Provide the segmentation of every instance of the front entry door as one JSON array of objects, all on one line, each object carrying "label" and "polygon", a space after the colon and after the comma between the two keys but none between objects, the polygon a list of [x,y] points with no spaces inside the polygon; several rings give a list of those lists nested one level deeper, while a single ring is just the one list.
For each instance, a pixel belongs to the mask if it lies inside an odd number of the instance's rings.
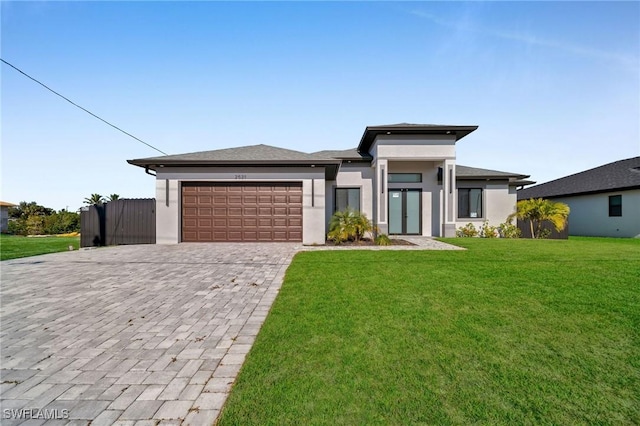
[{"label": "front entry door", "polygon": [[389,234],[404,235],[421,235],[421,204],[420,189],[389,189]]}]

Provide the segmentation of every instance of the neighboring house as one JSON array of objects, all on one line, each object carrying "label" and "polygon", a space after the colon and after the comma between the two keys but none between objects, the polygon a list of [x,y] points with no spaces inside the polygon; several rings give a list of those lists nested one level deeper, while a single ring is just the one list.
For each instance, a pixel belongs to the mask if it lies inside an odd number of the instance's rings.
[{"label": "neighboring house", "polygon": [[505,221],[508,215],[515,211],[516,187],[530,182],[522,181],[527,175],[466,167],[456,164],[456,143],[478,127],[404,124],[367,127],[356,149],[307,153],[264,145],[257,145],[186,154],[129,160],[130,164],[142,167],[151,175],[154,170],[156,178],[156,229],[157,243],[170,243],[204,241],[299,241],[305,244],[324,244],[329,220],[334,212],[350,207],[366,214],[382,233],[400,235],[455,236],[456,228],[470,222],[480,224],[486,220],[495,225]]},{"label": "neighboring house", "polygon": [[9,220],[8,208],[16,206],[15,204],[9,203],[8,202],[0,201],[0,233],[6,233],[8,230],[8,218]]},{"label": "neighboring house", "polygon": [[640,156],[618,161],[518,191],[518,199],[545,198],[565,203],[570,206],[569,225],[569,234],[585,236],[630,237],[640,237]]}]

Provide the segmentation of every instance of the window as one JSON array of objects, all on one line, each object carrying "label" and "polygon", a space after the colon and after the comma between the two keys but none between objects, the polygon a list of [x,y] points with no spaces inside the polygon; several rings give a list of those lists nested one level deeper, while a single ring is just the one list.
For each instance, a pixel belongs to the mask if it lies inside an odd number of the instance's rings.
[{"label": "window", "polygon": [[621,217],[622,215],[622,196],[620,195],[613,195],[615,196],[610,196],[608,197],[609,201],[609,216],[612,217]]},{"label": "window", "polygon": [[483,190],[479,188],[462,188],[458,190],[458,218],[482,218],[482,198]]},{"label": "window", "polygon": [[422,173],[388,173],[388,183],[418,183],[422,182]]},{"label": "window", "polygon": [[356,211],[360,211],[360,188],[335,188],[335,211],[342,211],[350,208]]}]

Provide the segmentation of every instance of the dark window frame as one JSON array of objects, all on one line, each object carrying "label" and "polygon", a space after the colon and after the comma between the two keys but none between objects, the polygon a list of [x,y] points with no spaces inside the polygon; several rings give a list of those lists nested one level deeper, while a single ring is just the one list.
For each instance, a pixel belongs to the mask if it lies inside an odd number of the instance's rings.
[{"label": "dark window frame", "polygon": [[[484,219],[484,188],[478,187],[474,187],[472,188],[458,188],[457,201],[458,201],[457,210],[457,217],[464,219]],[[473,190],[480,190],[479,214],[476,216],[471,216],[470,201],[470,195]],[[461,209],[462,204],[460,201],[460,196],[465,192],[466,192],[468,199],[466,204],[467,208],[467,212],[462,212]]]},{"label": "dark window frame", "polygon": [[[419,172],[413,173],[407,172],[405,173],[388,173],[387,180],[390,183],[422,183],[423,181],[423,174]],[[404,176],[419,176],[419,180],[392,180],[391,176],[397,177]]]},{"label": "dark window frame", "polygon": [[608,217],[622,217],[622,194],[617,195],[613,195],[608,197],[608,208],[609,212]]},{"label": "dark window frame", "polygon": [[358,190],[358,208],[356,209],[348,204],[349,196],[347,191],[347,209],[350,207],[354,210],[360,212],[362,205],[362,194],[361,187],[353,186],[347,186],[343,187],[334,187],[334,212],[340,211],[338,208],[338,190],[344,190],[348,191],[351,190]]}]

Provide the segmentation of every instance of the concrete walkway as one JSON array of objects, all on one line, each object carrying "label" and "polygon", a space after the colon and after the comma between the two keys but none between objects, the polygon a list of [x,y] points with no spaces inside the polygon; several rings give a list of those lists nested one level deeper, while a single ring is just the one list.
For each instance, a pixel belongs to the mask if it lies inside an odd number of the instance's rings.
[{"label": "concrete walkway", "polygon": [[[1,262],[0,316],[0,424],[5,425],[172,425],[209,425],[215,421],[245,358],[281,286],[285,271],[297,251],[354,249],[334,246],[310,247],[287,243],[239,244],[228,243],[153,245],[123,246],[59,253]],[[359,247],[355,249],[389,250],[459,249],[426,237],[402,237],[416,246]]]}]

